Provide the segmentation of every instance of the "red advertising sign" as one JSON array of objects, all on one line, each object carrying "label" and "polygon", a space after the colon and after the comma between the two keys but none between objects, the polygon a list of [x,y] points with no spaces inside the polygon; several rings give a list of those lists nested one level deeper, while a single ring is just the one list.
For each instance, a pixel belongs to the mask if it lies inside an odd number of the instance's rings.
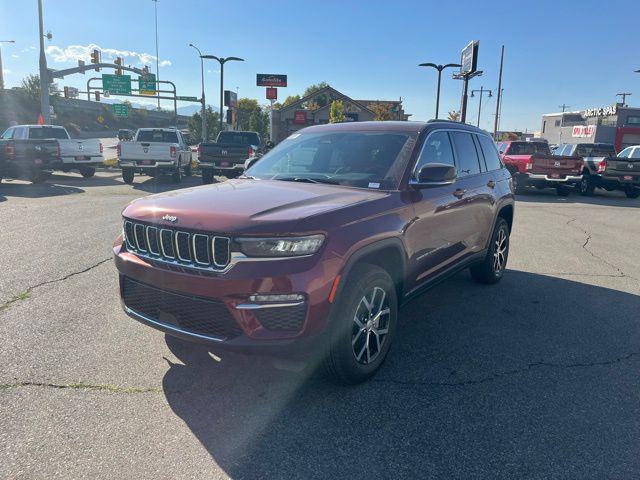
[{"label": "red advertising sign", "polygon": [[305,110],[296,110],[294,114],[294,123],[300,125],[306,124],[307,122],[307,111]]},{"label": "red advertising sign", "polygon": [[257,74],[257,86],[274,87],[287,87],[287,75],[275,74]]},{"label": "red advertising sign", "polygon": [[594,135],[596,130],[596,125],[582,125],[580,126],[574,126],[572,132],[572,137],[580,137],[578,138],[590,137]]},{"label": "red advertising sign", "polygon": [[266,88],[266,99],[271,100],[277,100],[277,88],[269,87],[270,88]]}]

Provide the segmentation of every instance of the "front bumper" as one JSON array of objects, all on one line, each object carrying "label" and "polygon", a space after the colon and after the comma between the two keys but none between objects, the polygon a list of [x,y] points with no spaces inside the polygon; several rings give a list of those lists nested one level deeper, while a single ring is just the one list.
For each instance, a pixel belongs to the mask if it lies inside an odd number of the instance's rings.
[{"label": "front bumper", "polygon": [[[140,322],[171,335],[199,343],[204,343],[219,349],[297,358],[306,358],[322,345],[331,305],[328,300],[334,277],[337,262],[311,257],[280,260],[267,260],[240,262],[224,273],[191,271],[173,266],[163,266],[129,252],[117,242],[114,248],[115,262],[120,275],[120,292],[123,309],[131,317]],[[249,295],[258,294],[279,294],[298,293],[304,296],[304,302],[286,302],[282,304],[258,304],[249,300]],[[154,295],[142,294],[143,303],[135,303],[125,290],[131,282],[153,290]],[[165,306],[147,308],[151,297],[166,298]],[[292,319],[295,329],[288,328],[287,319]],[[208,307],[212,308],[210,317],[203,313]],[[270,276],[262,276],[261,272],[269,272]]]}]

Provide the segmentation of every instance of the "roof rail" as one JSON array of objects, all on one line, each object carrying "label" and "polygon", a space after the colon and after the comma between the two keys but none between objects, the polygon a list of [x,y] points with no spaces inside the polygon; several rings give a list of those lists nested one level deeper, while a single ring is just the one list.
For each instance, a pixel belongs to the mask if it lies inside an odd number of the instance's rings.
[{"label": "roof rail", "polygon": [[456,123],[458,124],[462,122],[457,121],[442,119],[431,119],[426,122],[428,123],[442,122],[447,123]]}]

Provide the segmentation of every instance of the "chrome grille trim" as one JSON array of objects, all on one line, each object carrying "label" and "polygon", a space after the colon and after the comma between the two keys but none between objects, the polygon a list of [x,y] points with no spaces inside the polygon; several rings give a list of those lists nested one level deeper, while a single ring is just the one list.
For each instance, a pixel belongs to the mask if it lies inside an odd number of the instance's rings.
[{"label": "chrome grille trim", "polygon": [[[150,225],[140,222],[124,219],[124,238],[126,249],[142,258],[175,266],[220,273],[226,272],[239,260],[244,260],[244,255],[231,252],[231,241],[229,237],[212,234],[191,232],[158,225]],[[216,256],[216,244],[218,252]]]}]

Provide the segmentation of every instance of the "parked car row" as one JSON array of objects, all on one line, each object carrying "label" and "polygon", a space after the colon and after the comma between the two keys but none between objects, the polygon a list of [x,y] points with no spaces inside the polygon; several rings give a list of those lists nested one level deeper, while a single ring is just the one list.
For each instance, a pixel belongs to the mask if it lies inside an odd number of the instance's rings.
[{"label": "parked car row", "polygon": [[526,187],[531,186],[540,189],[551,187],[556,188],[558,195],[567,196],[572,188],[576,187],[582,195],[588,196],[593,194],[597,187],[608,191],[619,190],[624,192],[628,198],[638,198],[640,194],[640,146],[629,146],[616,155],[614,145],[601,143],[559,144],[551,151],[546,142],[526,141],[510,141],[497,143],[502,160],[511,173],[518,193],[523,193]]},{"label": "parked car row", "polygon": [[77,169],[84,178],[91,178],[95,173],[96,166],[102,163],[103,144],[97,139],[80,140],[71,138],[64,127],[52,125],[19,125],[10,127],[0,136],[0,181],[3,177],[14,178],[25,178],[37,183],[46,180],[55,169],[67,172]]}]

